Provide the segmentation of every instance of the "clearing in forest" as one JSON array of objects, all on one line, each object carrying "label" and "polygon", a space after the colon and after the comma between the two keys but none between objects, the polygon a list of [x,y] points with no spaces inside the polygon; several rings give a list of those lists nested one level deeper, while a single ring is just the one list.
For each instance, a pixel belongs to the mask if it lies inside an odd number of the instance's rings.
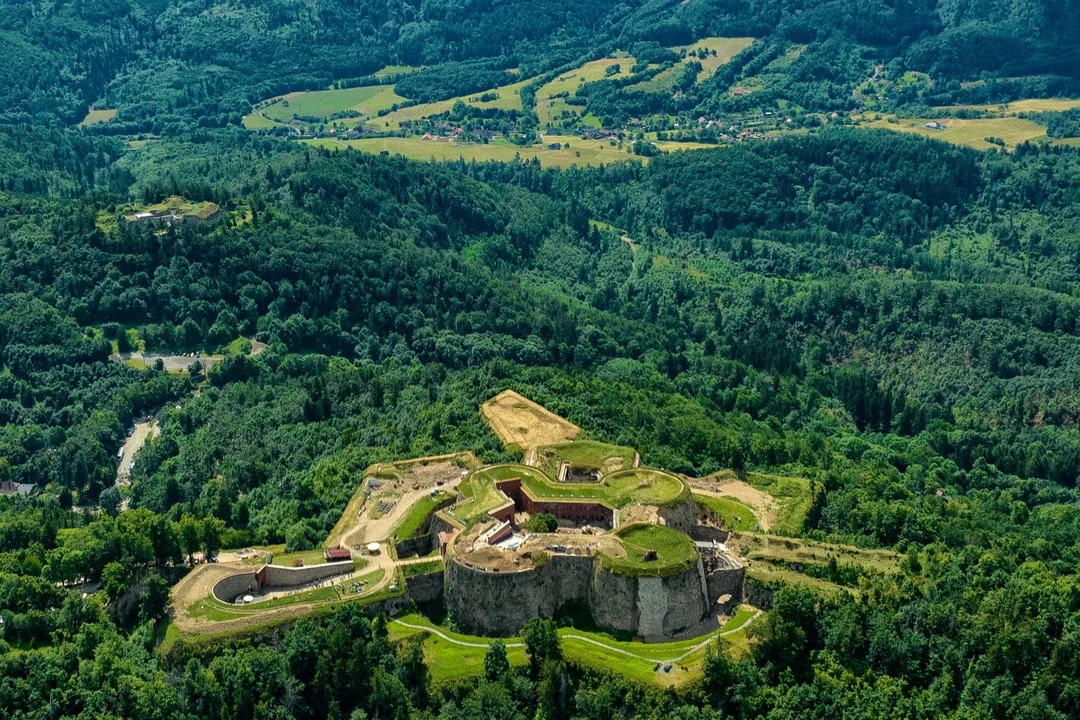
[{"label": "clearing in forest", "polygon": [[288,124],[294,117],[326,119],[337,113],[353,111],[360,115],[356,118],[343,118],[344,122],[360,121],[375,115],[381,110],[387,109],[396,103],[406,102],[406,99],[396,94],[392,85],[377,85],[349,88],[294,92],[272,99],[260,109],[253,112],[251,116],[258,116],[275,123]]},{"label": "clearing in forest", "polygon": [[[397,130],[403,121],[413,121],[448,112],[459,102],[481,109],[522,110],[520,91],[533,80],[529,79],[502,86],[443,100],[404,107],[372,120],[372,124],[384,130]],[[494,99],[480,100],[493,95]]]},{"label": "clearing in forest", "polygon": [[608,77],[609,68],[617,66],[618,70],[614,77],[626,77],[636,62],[633,57],[610,57],[586,63],[580,67],[565,72],[540,87],[536,92],[536,112],[542,128],[563,118],[575,120],[584,113],[584,106],[568,105],[566,98],[574,96],[579,88],[588,83],[599,81]]},{"label": "clearing in forest", "polygon": [[511,390],[505,390],[480,406],[481,413],[494,432],[508,449],[520,449],[527,455],[540,446],[556,444],[575,439],[581,432],[580,427],[548,410],[539,404]]},{"label": "clearing in forest", "polygon": [[117,109],[92,109],[87,112],[87,114],[79,124],[80,126],[84,127],[100,123],[107,122],[115,117]]},{"label": "clearing in forest", "polygon": [[718,69],[729,62],[736,55],[750,46],[753,42],[753,38],[735,38],[711,37],[702,39],[691,45],[671,47],[671,50],[677,53],[686,52],[686,57],[648,80],[631,85],[628,89],[650,92],[663,92],[670,91],[683,74],[687,65],[695,61],[701,65],[701,72],[697,75],[696,84],[700,84],[715,75]]}]

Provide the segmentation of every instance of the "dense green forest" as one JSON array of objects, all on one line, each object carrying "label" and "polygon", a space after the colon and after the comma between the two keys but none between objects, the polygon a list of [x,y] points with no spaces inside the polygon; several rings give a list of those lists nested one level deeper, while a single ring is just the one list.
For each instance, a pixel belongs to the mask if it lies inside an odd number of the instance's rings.
[{"label": "dense green forest", "polygon": [[[885,77],[897,80],[910,70],[929,74],[933,87],[918,99],[899,92],[889,103],[999,102],[1013,98],[1077,93],[1079,10],[1070,4],[1033,0],[1015,3],[940,2],[935,0],[895,3],[854,0],[799,0],[785,3],[721,0],[591,0],[587,3],[564,0],[363,0],[192,2],[149,0],[2,0],[0,16],[0,121],[73,124],[92,106],[118,109],[116,118],[96,130],[109,133],[155,132],[176,134],[185,128],[236,125],[254,102],[292,90],[323,88],[335,82],[368,77],[386,65],[428,66],[428,70],[400,85],[407,99],[423,101],[491,88],[514,66],[529,78],[611,49],[688,44],[704,36],[749,36],[759,40],[711,79],[676,95],[623,88],[618,82],[600,83],[589,100],[590,111],[612,123],[635,115],[696,109],[702,112],[734,111],[783,99],[813,110],[849,110],[856,90],[880,63]],[[765,74],[766,85],[751,98],[726,93],[744,72],[765,70],[793,49],[802,54],[784,73]],[[644,52],[642,61],[665,62],[670,54]]]},{"label": "dense green forest", "polygon": [[[535,134],[538,83],[620,50],[633,55],[637,70],[609,72],[568,98],[608,128],[648,116],[736,113],[789,103],[820,114],[865,109],[915,113],[932,105],[1080,95],[1080,6],[1042,1],[694,0],[0,0],[0,482],[36,486],[33,494],[0,494],[0,716],[7,718],[474,720],[925,718],[1054,720],[1080,717],[1080,147],[1019,144],[1014,152],[980,152],[909,135],[801,120],[779,139],[663,155],[641,136],[637,161],[558,170],[532,162],[437,164],[291,143],[237,127],[255,103],[288,91],[391,83],[406,103],[445,100],[524,80],[522,109],[465,105],[414,122]],[[551,621],[533,621],[524,632],[528,663],[511,668],[503,644],[492,642],[481,675],[447,685],[432,682],[418,642],[390,642],[385,619],[353,606],[226,642],[169,644],[169,593],[197,553],[282,543],[288,552],[319,548],[373,462],[470,450],[486,463],[516,460],[483,422],[478,405],[510,387],[579,425],[589,438],[637,448],[644,463],[697,477],[728,469],[808,478],[813,500],[800,537],[902,553],[901,571],[849,578],[834,596],[784,586],[740,653],[711,644],[702,681],[679,691],[655,691],[563,658]],[[640,87],[682,58],[672,49],[709,37],[746,38],[743,49],[708,77],[691,61],[664,93]],[[176,197],[221,207],[220,221],[156,227],[124,220],[130,208]],[[221,356],[204,374],[110,358],[133,345],[150,353]],[[117,484],[118,452],[135,420],[153,412],[160,430],[129,463],[131,486]],[[1031,113],[1054,139],[1080,136],[1077,109]],[[108,122],[75,128],[91,107],[117,110]],[[750,95],[731,92],[749,78],[757,83]]]},{"label": "dense green forest", "polygon": [[[1080,153],[1064,148],[985,154],[885,132],[838,130],[594,169],[544,170],[534,163],[435,165],[349,152],[334,154],[230,130],[159,142],[129,154],[111,139],[24,127],[4,129],[0,221],[0,479],[40,485],[38,498],[0,498],[0,615],[4,620],[0,704],[10,717],[534,717],[791,717],[1041,717],[1078,716],[1080,638],[1077,369]],[[821,599],[797,588],[780,593],[748,656],[711,655],[703,683],[687,695],[656,694],[543,655],[533,665],[450,687],[431,687],[416,648],[388,645],[379,623],[350,610],[251,641],[155,654],[168,588],[190,552],[279,541],[296,550],[315,547],[333,525],[369,462],[469,448],[489,462],[509,458],[476,412],[480,403],[507,386],[521,391],[605,440],[639,448],[645,462],[696,475],[729,468],[798,474],[812,479],[815,497],[804,535],[905,552],[904,572],[875,580],[861,595]],[[118,328],[132,329],[150,350],[212,350],[247,336],[269,344],[259,356],[229,355],[204,380],[107,361]],[[109,221],[129,199],[151,201],[174,195],[217,202],[230,213],[224,224],[155,230]],[[115,452],[132,417],[158,408],[162,433],[137,456],[128,510],[119,512]],[[100,580],[104,591],[85,598],[64,588],[82,579]]]}]

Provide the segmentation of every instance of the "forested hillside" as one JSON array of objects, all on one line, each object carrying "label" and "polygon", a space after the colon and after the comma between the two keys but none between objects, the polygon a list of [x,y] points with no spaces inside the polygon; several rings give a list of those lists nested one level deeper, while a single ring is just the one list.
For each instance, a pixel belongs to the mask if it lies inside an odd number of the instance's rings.
[{"label": "forested hillside", "polygon": [[215,127],[236,123],[254,102],[282,93],[370,77],[385,66],[440,66],[448,62],[463,63],[448,85],[443,68],[431,83],[409,81],[403,88],[406,98],[425,102],[436,92],[447,97],[497,86],[501,71],[515,68],[528,78],[619,47],[640,50],[647,45],[685,45],[706,36],[751,37],[759,40],[726,69],[677,97],[606,84],[600,91],[614,95],[594,102],[596,113],[612,118],[654,112],[737,110],[749,101],[726,93],[743,71],[769,69],[793,51],[800,57],[756,95],[754,104],[781,98],[815,110],[851,108],[852,93],[870,77],[877,63],[895,80],[908,71],[927,73],[933,84],[925,99],[933,103],[993,101],[1076,92],[1080,12],[1070,5],[1034,1],[1021,3],[950,3],[927,0],[898,4],[842,0],[777,3],[718,0],[648,0],[571,2],[567,0],[409,0],[405,2],[320,0],[309,3],[268,0],[205,3],[150,0],[33,1],[3,0],[0,23],[0,121],[65,124],[77,123],[92,105],[120,111],[107,129],[112,132],[176,132],[186,126]]},{"label": "forested hillside", "polygon": [[[1061,720],[1080,717],[1080,34],[1080,5],[1057,1],[857,0],[0,0],[0,717],[24,720],[115,717],[136,720],[504,720],[912,718]],[[472,463],[522,463],[521,446],[502,444],[477,409],[510,388],[581,428],[583,440],[634,448],[645,466],[702,478],[771,483],[786,523],[756,527],[757,540],[788,552],[747,628],[670,650],[674,665],[697,663],[694,682],[676,688],[658,661],[647,681],[619,669],[620,651],[583,635],[578,641],[607,665],[562,650],[554,622],[534,621],[508,643],[462,641],[446,608],[422,608],[447,634],[393,635],[386,618],[321,586],[332,600],[217,636],[183,634],[169,593],[228,552],[237,567],[277,553],[303,565],[321,554],[395,460],[473,452]],[[453,651],[454,639],[477,652],[436,683],[432,648]],[[203,594],[192,613],[249,613]],[[557,620],[583,633],[597,629],[570,607]],[[409,571],[439,573],[440,558],[423,556]],[[385,581],[405,582],[396,551]],[[412,487],[431,508],[449,496]],[[829,552],[809,564],[794,549]]]},{"label": "forested hillside", "polygon": [[[547,717],[811,717],[840,708],[853,717],[1068,717],[1077,715],[1078,430],[1077,215],[1080,156],[1074,150],[1025,148],[1012,155],[985,154],[884,132],[837,130],[600,168],[544,171],[535,163],[435,165],[354,153],[329,153],[230,130],[160,142],[126,154],[115,141],[42,129],[4,128],[0,220],[0,480],[38,484],[41,497],[0,499],[0,610],[6,626],[0,704],[12,718],[111,713],[125,717],[349,717],[532,717],[539,705]],[[781,593],[747,656],[710,655],[704,684],[689,696],[660,696],[586,674],[546,677],[518,669],[432,693],[416,651],[388,649],[376,626],[346,613],[263,640],[282,652],[252,644],[155,656],[152,626],[164,610],[170,567],[195,550],[277,543],[296,551],[315,547],[335,523],[368,463],[470,448],[488,462],[510,459],[476,413],[477,405],[508,386],[535,398],[603,440],[640,448],[644,462],[699,476],[722,469],[767,471],[811,478],[814,500],[803,535],[905,553],[902,574],[862,578],[859,597],[814,598],[801,588]],[[229,354],[202,378],[108,361],[120,337],[160,352],[219,351],[244,336],[269,345],[260,355]],[[117,218],[125,204],[173,196],[217,202],[228,215],[222,223],[153,230]],[[139,453],[130,488],[114,488],[117,448],[132,417],[159,408],[160,436]],[[355,663],[348,694],[318,667],[346,655]],[[84,598],[62,584],[101,579],[104,593]],[[260,677],[258,694],[235,677]]]}]

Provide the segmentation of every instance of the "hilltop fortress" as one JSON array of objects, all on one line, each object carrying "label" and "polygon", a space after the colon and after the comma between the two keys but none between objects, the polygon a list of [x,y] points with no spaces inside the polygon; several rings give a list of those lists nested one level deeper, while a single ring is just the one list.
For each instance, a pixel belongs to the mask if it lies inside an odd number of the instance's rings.
[{"label": "hilltop fortress", "polygon": [[[724,532],[699,526],[699,512],[689,487],[682,478],[662,470],[642,467],[637,453],[628,448],[572,439],[537,447],[521,446],[527,464],[494,465],[470,472],[458,488],[459,502],[436,513],[433,529],[439,532],[445,563],[445,601],[458,626],[471,633],[512,634],[532,617],[587,613],[597,626],[646,638],[665,638],[716,628],[716,617],[731,613],[742,600],[743,566],[723,546]],[[552,424],[546,410],[507,390],[484,407],[486,418],[501,408],[501,422],[492,422],[492,428],[515,427],[519,444],[530,425]],[[559,526],[555,532],[528,532],[529,519],[541,513],[553,515]],[[544,437],[560,435],[547,427]]]}]

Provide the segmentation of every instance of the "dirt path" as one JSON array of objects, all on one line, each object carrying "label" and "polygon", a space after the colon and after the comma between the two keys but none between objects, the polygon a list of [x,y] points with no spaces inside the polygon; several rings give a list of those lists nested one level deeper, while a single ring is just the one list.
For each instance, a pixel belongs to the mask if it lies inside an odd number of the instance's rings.
[{"label": "dirt path", "polygon": [[121,487],[130,485],[131,465],[134,461],[136,454],[151,436],[155,438],[160,435],[160,428],[155,419],[144,422],[135,423],[132,435],[127,438],[123,446],[123,452],[116,475],[116,486]]},{"label": "dirt path", "polygon": [[189,366],[197,361],[201,363],[204,372],[209,371],[211,367],[222,360],[224,356],[218,355],[202,355],[198,357],[183,355],[166,355],[148,354],[137,351],[110,355],[110,359],[122,363],[129,360],[134,360],[144,363],[148,368],[153,368],[158,359],[162,360],[165,370],[169,372],[186,372]]},{"label": "dirt path", "polygon": [[[385,480],[378,490],[363,502],[358,502],[358,497],[351,500],[344,514],[355,513],[355,521],[343,528],[334,527],[330,539],[338,539],[342,547],[359,548],[370,542],[386,542],[391,536],[395,527],[407,514],[413,504],[436,489],[453,492],[461,482],[462,469],[450,459],[414,466],[395,480]],[[383,493],[395,493],[394,507],[380,518],[372,518],[371,514],[377,509],[379,495]]]}]

